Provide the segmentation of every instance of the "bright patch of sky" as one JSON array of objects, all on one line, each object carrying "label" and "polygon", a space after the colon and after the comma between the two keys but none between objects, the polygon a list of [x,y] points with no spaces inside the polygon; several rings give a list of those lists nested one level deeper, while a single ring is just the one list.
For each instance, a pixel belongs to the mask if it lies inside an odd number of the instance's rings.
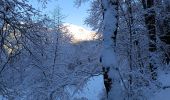
[{"label": "bright patch of sky", "polygon": [[85,19],[88,15],[87,10],[88,10],[90,5],[89,2],[82,4],[82,6],[78,8],[75,6],[74,1],[76,0],[49,0],[47,4],[46,3],[46,8],[42,8],[42,5],[35,0],[30,0],[32,5],[34,6],[32,7],[34,7],[42,11],[43,11],[44,14],[51,15],[51,14],[58,5],[60,7],[63,14],[64,16],[65,14],[66,18],[64,20],[65,23],[69,23],[81,26],[87,29],[91,29],[85,25],[84,26],[84,21]]}]

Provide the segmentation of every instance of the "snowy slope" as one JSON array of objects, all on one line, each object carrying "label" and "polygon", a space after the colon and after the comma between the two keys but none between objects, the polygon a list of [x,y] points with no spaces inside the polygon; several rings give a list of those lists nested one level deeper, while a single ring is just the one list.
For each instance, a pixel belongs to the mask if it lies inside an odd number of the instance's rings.
[{"label": "snowy slope", "polygon": [[98,34],[97,36],[96,33],[94,31],[90,31],[82,27],[72,24],[69,23],[65,23],[62,25],[66,26],[67,30],[68,30],[68,34],[72,35],[73,37],[73,42],[87,41],[94,40],[98,38]]}]

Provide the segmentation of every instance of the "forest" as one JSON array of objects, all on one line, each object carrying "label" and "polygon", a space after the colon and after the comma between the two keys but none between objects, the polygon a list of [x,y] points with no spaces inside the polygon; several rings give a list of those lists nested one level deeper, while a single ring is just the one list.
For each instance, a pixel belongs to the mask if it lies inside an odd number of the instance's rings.
[{"label": "forest", "polygon": [[[59,7],[55,8],[51,15],[46,14],[32,5],[31,0],[0,0],[0,100],[165,100],[170,100],[170,0],[70,0],[74,2],[74,6],[78,9],[88,2],[89,6],[87,11],[88,17],[85,18],[84,23],[92,30],[87,30],[79,26],[66,23],[62,20],[66,17]],[[93,85],[98,85],[102,86],[101,91],[90,93],[92,95],[82,96],[84,88],[93,88],[93,86],[89,87],[87,85],[91,79],[97,77],[103,82],[93,81]],[[44,9],[51,0],[34,0],[41,4]],[[95,99],[89,97],[93,96],[96,95]]]}]

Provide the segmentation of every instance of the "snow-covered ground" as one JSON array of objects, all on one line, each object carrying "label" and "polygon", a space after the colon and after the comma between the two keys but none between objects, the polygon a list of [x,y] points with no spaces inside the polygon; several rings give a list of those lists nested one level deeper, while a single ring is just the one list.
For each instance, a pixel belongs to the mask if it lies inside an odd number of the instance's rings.
[{"label": "snow-covered ground", "polygon": [[7,100],[7,99],[0,95],[0,100]]},{"label": "snow-covered ground", "polygon": [[153,100],[170,100],[170,77],[170,73],[162,73],[158,76],[160,77],[158,78],[162,84],[163,88],[164,86],[169,87],[169,88],[162,89],[154,94],[154,96],[150,99]]},{"label": "snow-covered ground", "polygon": [[91,78],[87,84],[86,87],[84,87],[82,91],[78,93],[73,96],[72,100],[74,100],[74,98],[77,98],[75,97],[80,98],[84,97],[87,98],[89,100],[99,100],[100,96],[100,92],[101,94],[104,87],[103,81],[103,77],[101,74],[100,76],[96,76]]},{"label": "snow-covered ground", "polygon": [[155,93],[155,96],[150,100],[170,100],[170,88],[167,89],[159,91],[161,92]]},{"label": "snow-covered ground", "polygon": [[[75,95],[75,97],[85,97],[89,100],[99,100],[99,96],[101,92],[102,94],[102,90],[104,86],[103,83],[103,77],[101,76],[97,76],[99,77],[95,77],[91,78],[87,85],[83,90],[82,92]],[[161,73],[159,76],[158,81],[159,79],[163,87],[164,86],[169,86],[169,88],[163,89],[160,90],[155,93],[149,100],[170,100],[170,72],[168,73]],[[73,98],[72,100],[74,100]]]}]

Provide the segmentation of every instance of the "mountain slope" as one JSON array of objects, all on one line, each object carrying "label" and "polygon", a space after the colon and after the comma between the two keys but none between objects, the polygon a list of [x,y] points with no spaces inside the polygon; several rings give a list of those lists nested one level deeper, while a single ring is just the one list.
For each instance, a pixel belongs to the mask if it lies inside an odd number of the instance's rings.
[{"label": "mountain slope", "polygon": [[64,23],[63,25],[65,26],[68,32],[68,34],[73,36],[73,42],[88,41],[93,40],[95,40],[100,37],[93,31],[90,31],[82,27],[72,24],[68,23]]}]

